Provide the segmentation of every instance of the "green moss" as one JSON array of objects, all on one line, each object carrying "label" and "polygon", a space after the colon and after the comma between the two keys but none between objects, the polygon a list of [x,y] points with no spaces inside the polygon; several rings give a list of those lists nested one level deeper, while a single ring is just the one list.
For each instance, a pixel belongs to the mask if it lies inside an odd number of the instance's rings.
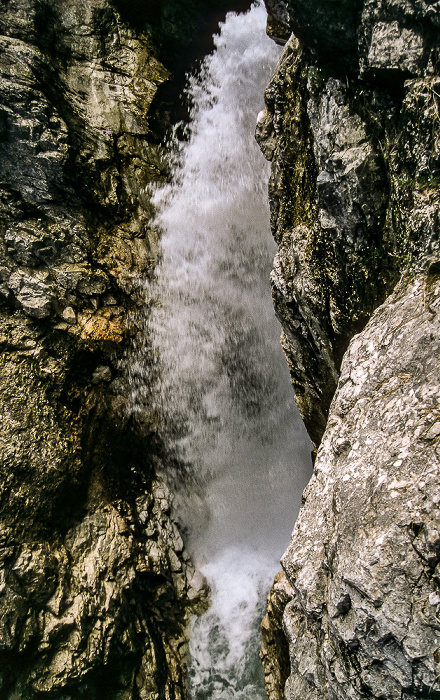
[{"label": "green moss", "polygon": [[304,74],[308,82],[309,89],[318,92],[320,92],[323,87],[326,80],[330,77],[330,73],[323,68],[318,66],[313,65],[307,67]]}]

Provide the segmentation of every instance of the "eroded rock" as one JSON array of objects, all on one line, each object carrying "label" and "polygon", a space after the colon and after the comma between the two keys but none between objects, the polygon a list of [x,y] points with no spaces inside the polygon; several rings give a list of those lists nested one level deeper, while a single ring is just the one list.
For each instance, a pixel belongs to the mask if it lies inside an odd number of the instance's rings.
[{"label": "eroded rock", "polygon": [[268,597],[267,612],[261,624],[262,634],[262,644],[260,654],[265,672],[265,688],[269,700],[277,700],[283,697],[285,684],[290,673],[289,647],[282,627],[284,611],[292,599],[293,591],[284,573],[280,572],[275,578],[274,583]]},{"label": "eroded rock", "polygon": [[285,610],[284,624],[289,641],[292,672],[286,690],[288,698],[382,698],[421,697],[437,688],[440,633],[437,615],[439,544],[439,453],[437,439],[438,360],[440,292],[439,280],[421,276],[405,278],[391,297],[375,313],[364,331],[353,339],[342,364],[340,381],[331,409],[329,422],[316,461],[314,474],[305,494],[305,500],[283,563],[295,594]]},{"label": "eroded rock", "polygon": [[[438,694],[437,542],[438,520],[437,396],[439,232],[438,84],[439,14],[436,4],[403,0],[317,4],[291,0],[281,3],[293,33],[266,93],[266,111],[258,117],[257,138],[272,167],[270,190],[273,233],[278,244],[272,279],[276,312],[282,324],[282,341],[301,413],[318,450],[315,468],[283,565],[293,592],[290,602],[286,599],[283,626],[290,648],[290,674],[285,691],[287,700],[345,700],[349,698],[420,698]],[[263,655],[271,697],[284,697],[272,679],[283,675],[273,646],[267,643]],[[281,633],[280,616],[268,615],[264,635],[273,640]]]},{"label": "eroded rock", "polygon": [[[30,275],[29,267],[49,275],[52,295],[60,303],[46,302],[48,294],[28,285],[23,294],[17,284],[6,285],[3,295],[31,316],[41,318],[61,314],[66,305],[77,311],[93,310],[110,288],[120,304],[130,290],[130,281],[155,259],[155,252],[149,250],[148,232],[140,217],[148,217],[150,205],[142,190],[148,182],[163,176],[159,153],[147,116],[158,87],[170,75],[153,54],[147,39],[122,24],[115,11],[103,0],[91,3],[71,2],[34,3],[29,0],[19,0],[0,9],[2,95],[0,108],[3,126],[0,147],[3,183],[1,189],[4,246],[0,252],[1,261],[15,275]],[[136,246],[144,249],[143,255],[125,256],[123,277],[113,251],[129,246],[134,238]],[[67,331],[75,332],[75,324],[69,324]],[[32,304],[32,294],[40,300]]]},{"label": "eroded rock", "polygon": [[145,186],[166,176],[158,140],[166,128],[159,109],[151,116],[157,90],[171,75],[154,53],[152,35],[127,23],[108,0],[11,0],[0,4],[0,366],[0,474],[0,696],[6,700],[46,698],[112,698],[119,700],[181,698],[185,696],[186,617],[206,596],[206,586],[189,562],[163,486],[155,480],[154,460],[165,458],[151,427],[153,420],[145,406],[143,437],[132,424],[120,364],[128,337],[128,311],[139,302],[138,276],[150,276],[158,256],[157,233],[147,226],[152,209]]},{"label": "eroded rock", "polygon": [[385,279],[382,269],[386,262],[375,253],[385,221],[388,189],[382,156],[368,132],[368,127],[360,113],[353,110],[350,92],[340,79],[325,77],[320,68],[308,67],[298,40],[293,37],[286,46],[278,68],[266,91],[267,112],[257,126],[257,140],[273,163],[269,189],[271,204],[272,230],[279,247],[272,276],[275,309],[283,327],[283,343],[299,408],[312,440],[318,444],[325,426],[328,409],[337,383],[339,364],[350,337],[362,325],[383,294]]}]

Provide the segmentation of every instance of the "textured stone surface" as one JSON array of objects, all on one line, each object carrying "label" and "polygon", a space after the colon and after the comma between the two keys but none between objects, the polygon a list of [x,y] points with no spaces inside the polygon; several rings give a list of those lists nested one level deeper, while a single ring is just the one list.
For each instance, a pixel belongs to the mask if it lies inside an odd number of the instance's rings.
[{"label": "textured stone surface", "polygon": [[110,367],[97,363],[94,350],[79,351],[75,341],[62,331],[43,334],[33,321],[17,314],[13,317],[0,317],[0,392],[2,399],[2,420],[0,426],[0,687],[2,697],[32,699],[39,696],[76,699],[81,692],[90,698],[142,698],[184,697],[185,624],[188,607],[196,608],[204,594],[200,584],[190,585],[195,573],[184,551],[182,539],[172,519],[170,497],[165,487],[151,478],[151,466],[145,453],[141,459],[139,440],[129,430],[128,417],[119,393],[107,387],[112,378]]},{"label": "textured stone surface", "polygon": [[266,92],[267,113],[257,126],[257,138],[265,155],[273,161],[269,188],[273,232],[279,247],[272,277],[275,309],[283,327],[282,342],[288,362],[298,405],[312,440],[318,444],[323,432],[330,402],[336,387],[339,365],[349,338],[365,321],[384,289],[383,260],[377,253],[377,243],[385,222],[387,185],[382,156],[368,134],[367,126],[361,115],[352,108],[349,89],[341,80],[325,76],[319,67],[308,67],[298,41],[293,37],[287,44],[278,68]]},{"label": "textured stone surface", "polygon": [[356,40],[357,16],[361,6],[361,0],[320,0],[315,2],[307,0],[286,0],[274,3],[273,0],[267,3],[269,10],[285,22],[295,34],[311,48],[325,54],[336,49],[341,62],[345,62],[355,50]]},{"label": "textured stone surface", "polygon": [[400,27],[397,21],[391,22],[379,22],[374,26],[367,58],[368,67],[372,69],[402,71],[417,75],[421,67],[423,56],[423,36],[417,31]]},{"label": "textured stone surface", "polygon": [[438,59],[440,15],[438,5],[429,1],[399,0],[366,0],[359,18],[358,33],[357,32],[359,62],[362,73],[371,73],[379,77],[382,70],[390,71],[396,76],[422,75],[426,72],[435,72]]},{"label": "textured stone surface", "polygon": [[[4,222],[0,255],[3,297],[34,318],[62,317],[65,308],[96,313],[108,304],[111,296],[122,302],[131,278],[151,263],[155,255],[155,240],[148,233],[138,214],[149,211],[149,203],[141,191],[148,181],[160,176],[160,159],[148,121],[147,114],[158,87],[167,77],[167,71],[153,56],[146,40],[122,25],[107,3],[97,0],[92,3],[68,2],[35,3],[30,0],[18,0],[2,5],[0,12],[1,51],[0,72],[2,78],[0,155],[2,170],[0,218]],[[71,333],[79,328],[72,324]]]},{"label": "textured stone surface", "polygon": [[[287,43],[279,65],[266,93],[266,111],[258,117],[257,140],[272,165],[270,188],[272,230],[278,246],[272,278],[275,308],[282,325],[282,340],[301,414],[318,449],[314,473],[283,564],[292,592],[280,595],[275,584],[263,627],[263,659],[270,698],[283,698],[279,681],[286,673],[275,643],[283,628],[289,642],[290,673],[285,692],[287,700],[328,700],[437,697],[439,691],[438,546],[438,380],[439,168],[440,98],[438,64],[440,11],[435,3],[392,0],[341,3],[289,1],[267,5],[295,34]],[[278,606],[284,607],[283,626]]]},{"label": "textured stone surface", "polygon": [[265,673],[265,688],[269,700],[277,700],[283,697],[285,684],[290,673],[289,647],[282,627],[284,611],[292,599],[293,591],[284,573],[280,572],[276,576],[267,600],[267,611],[261,625],[262,635],[262,643],[260,655]]},{"label": "textured stone surface", "polygon": [[[194,599],[201,591],[192,591],[187,582],[193,571],[188,565],[180,535],[169,519],[170,505],[163,486],[154,482],[144,495],[138,497],[132,508],[120,501],[94,509],[61,537],[54,536],[50,542],[19,543],[5,528],[0,551],[3,565],[7,570],[2,579],[1,612],[1,651],[3,659],[0,682],[4,697],[33,698],[44,692],[49,697],[75,698],[82,693],[91,698],[111,697],[138,698],[184,697],[184,667],[182,663],[184,634],[180,600],[190,591]],[[18,660],[25,655],[28,663],[22,665]]]},{"label": "textured stone surface", "polygon": [[155,478],[153,461],[161,458],[145,411],[143,438],[137,433],[126,407],[126,390],[120,376],[120,361],[128,340],[127,315],[137,300],[136,279],[150,274],[157,258],[157,235],[147,227],[151,209],[145,186],[165,176],[158,143],[164,127],[154,103],[157,91],[170,74],[154,55],[151,35],[132,28],[107,0],[8,0],[0,4],[0,430],[0,696],[6,700],[101,698],[124,700],[185,697],[186,616],[203,595],[203,581],[197,580],[171,516],[169,498]]},{"label": "textured stone surface", "polygon": [[[265,156],[273,162],[269,189],[273,234],[279,246],[272,279],[276,312],[283,326],[283,345],[289,365],[299,407],[313,441],[318,444],[324,429],[329,406],[336,387],[339,365],[349,340],[364,324],[374,309],[392,289],[401,272],[410,265],[417,267],[436,256],[438,249],[437,221],[439,168],[438,139],[439,118],[438,76],[428,70],[424,76],[405,80],[403,73],[390,87],[375,76],[360,80],[357,73],[343,79],[331,74],[332,65],[313,62],[296,38],[292,37],[287,44],[277,70],[266,91],[266,112],[259,118],[256,135]],[[379,44],[377,50],[385,60],[388,49],[386,44]]]},{"label": "textured stone surface", "polygon": [[331,64],[334,70],[345,73],[347,69],[356,71],[360,64],[362,71],[372,71],[383,68],[400,73],[419,73],[428,67],[435,67],[438,50],[438,37],[437,30],[440,24],[440,15],[437,3],[426,0],[343,0],[264,0],[269,13],[281,23],[288,26],[303,43],[312,59]]},{"label": "textured stone surface", "polygon": [[364,331],[353,339],[342,364],[339,386],[333,402],[328,426],[319,450],[313,477],[305,492],[305,502],[295,527],[292,540],[282,562],[295,592],[294,600],[286,607],[284,622],[290,646],[292,673],[287,686],[287,698],[405,698],[428,697],[429,691],[438,690],[440,631],[438,616],[440,584],[437,567],[440,560],[439,468],[440,464],[438,401],[439,390],[438,367],[440,335],[440,283],[437,274],[405,278],[393,295],[377,310]]}]

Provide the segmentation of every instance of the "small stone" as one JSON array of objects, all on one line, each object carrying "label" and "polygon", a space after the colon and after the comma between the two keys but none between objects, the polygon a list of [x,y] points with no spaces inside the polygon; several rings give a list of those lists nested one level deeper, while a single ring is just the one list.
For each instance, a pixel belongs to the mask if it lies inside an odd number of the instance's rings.
[{"label": "small stone", "polygon": [[95,370],[92,376],[92,384],[106,383],[111,381],[112,377],[111,371],[108,366],[98,366]]},{"label": "small stone", "polygon": [[198,596],[202,591],[207,590],[208,586],[206,579],[200,571],[196,570],[193,574],[189,576],[188,581],[190,588],[188,595],[189,598],[192,599]]},{"label": "small stone", "polygon": [[71,307],[66,307],[63,311],[61,315],[65,322],[72,325],[76,324],[76,315],[73,308]]},{"label": "small stone", "polygon": [[26,314],[32,317],[40,319],[48,317],[51,313],[52,309],[52,305],[53,291],[48,283],[49,275],[46,271],[37,271],[31,275],[23,271],[16,271],[9,278],[8,285]]},{"label": "small stone", "polygon": [[436,592],[432,592],[429,596],[429,602],[431,606],[437,606],[440,602],[440,595]]},{"label": "small stone", "polygon": [[432,440],[436,438],[440,435],[440,421],[436,421],[428,430],[424,435],[424,438],[428,440]]},{"label": "small stone", "polygon": [[25,313],[34,318],[41,319],[48,317],[51,312],[51,299],[45,296],[34,296],[33,292],[28,290],[27,288],[24,288],[21,293],[17,296],[17,300],[20,302]]},{"label": "small stone", "polygon": [[176,573],[182,571],[182,563],[175,552],[172,550],[170,550],[169,555],[169,560],[172,573]]}]

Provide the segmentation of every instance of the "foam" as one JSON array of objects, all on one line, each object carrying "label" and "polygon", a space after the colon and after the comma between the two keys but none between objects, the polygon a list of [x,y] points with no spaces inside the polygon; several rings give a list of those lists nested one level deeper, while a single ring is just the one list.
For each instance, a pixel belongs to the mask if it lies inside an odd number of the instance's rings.
[{"label": "foam", "polygon": [[[258,3],[245,15],[229,14],[216,41],[216,51],[206,59],[200,75],[189,79],[189,94],[193,104],[190,129],[185,141],[176,144],[173,181],[155,192],[156,223],[162,230],[163,262],[158,273],[157,305],[151,317],[148,331],[159,366],[160,380],[153,393],[168,430],[165,436],[183,469],[166,475],[175,494],[176,514],[188,536],[186,544],[212,586],[212,606],[204,617],[194,622],[191,640],[190,695],[195,699],[264,698],[262,672],[258,661],[259,625],[265,598],[288,540],[300,503],[301,493],[310,473],[310,445],[295,408],[287,367],[279,343],[280,329],[272,308],[269,275],[276,248],[270,234],[267,188],[269,169],[253,137],[256,119],[263,106],[262,95],[281,51],[265,34],[266,12]],[[142,360],[138,360],[136,382],[142,374]]]}]

